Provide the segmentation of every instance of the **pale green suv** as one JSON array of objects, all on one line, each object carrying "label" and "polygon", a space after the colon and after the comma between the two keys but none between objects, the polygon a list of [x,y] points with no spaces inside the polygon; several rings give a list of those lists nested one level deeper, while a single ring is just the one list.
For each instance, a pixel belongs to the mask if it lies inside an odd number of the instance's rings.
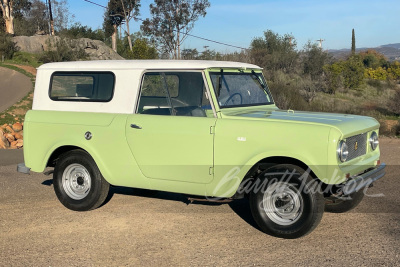
[{"label": "pale green suv", "polygon": [[379,124],[374,118],[360,116],[281,110],[275,105],[259,66],[244,63],[209,61],[176,61],[148,60],[144,61],[100,61],[45,64],[38,69],[32,110],[26,114],[24,128],[25,136],[24,151],[25,163],[18,166],[20,172],[42,172],[49,167],[54,167],[53,182],[55,191],[62,204],[71,210],[82,211],[94,209],[103,204],[109,192],[110,185],[139,188],[187,194],[193,201],[229,201],[247,197],[255,220],[262,231],[278,237],[297,238],[310,232],[319,224],[324,211],[345,212],[355,207],[361,200],[367,187],[384,175],[385,164],[380,163],[378,135]]}]

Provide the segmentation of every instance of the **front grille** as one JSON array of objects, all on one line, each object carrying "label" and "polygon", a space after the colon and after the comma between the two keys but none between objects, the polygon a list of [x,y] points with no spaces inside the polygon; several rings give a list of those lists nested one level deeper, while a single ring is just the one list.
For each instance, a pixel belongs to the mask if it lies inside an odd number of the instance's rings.
[{"label": "front grille", "polygon": [[347,161],[351,160],[358,157],[366,154],[367,146],[367,133],[363,133],[365,134],[361,134],[346,138],[346,143],[348,147],[348,156]]}]

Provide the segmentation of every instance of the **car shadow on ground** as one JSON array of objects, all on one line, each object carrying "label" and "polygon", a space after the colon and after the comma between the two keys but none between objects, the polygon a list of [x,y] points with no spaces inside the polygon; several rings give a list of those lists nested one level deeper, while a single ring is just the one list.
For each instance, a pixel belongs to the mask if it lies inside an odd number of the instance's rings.
[{"label": "car shadow on ground", "polygon": [[[111,187],[110,192],[104,204],[103,205],[110,201],[113,195],[118,194],[136,196],[149,198],[166,200],[182,202],[188,205],[197,205],[214,206],[227,205],[231,208],[234,213],[247,223],[256,229],[260,230],[253,218],[250,209],[248,200],[245,198],[228,202],[223,203],[219,202],[206,201],[206,198],[203,197],[186,195],[178,193],[165,192],[152,190],[132,188],[122,187]],[[195,198],[199,200],[190,201],[190,198]]]},{"label": "car shadow on ground", "polygon": [[[190,205],[197,205],[214,206],[227,205],[231,208],[234,213],[247,223],[253,227],[259,230],[259,228],[253,218],[250,209],[248,200],[245,198],[228,202],[223,203],[219,202],[214,202],[206,201],[206,198],[203,197],[186,195],[178,193],[165,192],[153,190],[133,188],[116,186],[111,186],[109,193],[105,201],[101,206],[103,206],[109,202],[115,194],[119,195],[134,196],[148,198],[165,200],[181,202]],[[41,184],[47,186],[53,186],[53,179],[49,179],[42,182]],[[190,198],[195,198],[198,199],[190,202]]]}]

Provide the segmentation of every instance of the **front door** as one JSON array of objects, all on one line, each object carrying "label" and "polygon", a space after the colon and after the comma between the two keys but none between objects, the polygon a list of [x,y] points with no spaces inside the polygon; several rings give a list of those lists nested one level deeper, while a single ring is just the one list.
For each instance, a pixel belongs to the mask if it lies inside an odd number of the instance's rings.
[{"label": "front door", "polygon": [[131,150],[143,174],[148,178],[197,183],[208,183],[212,181],[213,151],[214,134],[211,128],[216,124],[216,119],[210,105],[209,95],[205,89],[202,72],[151,72],[144,75],[140,97],[136,114],[130,115],[127,120],[126,129],[127,140]]}]

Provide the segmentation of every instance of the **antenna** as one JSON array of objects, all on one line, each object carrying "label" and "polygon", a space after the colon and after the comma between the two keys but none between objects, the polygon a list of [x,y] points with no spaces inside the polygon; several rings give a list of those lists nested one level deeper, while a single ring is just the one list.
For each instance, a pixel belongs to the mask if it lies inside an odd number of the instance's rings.
[{"label": "antenna", "polygon": [[319,42],[318,48],[319,47],[321,50],[322,48],[322,42],[325,41],[325,40],[321,38],[321,39],[315,41]]}]

